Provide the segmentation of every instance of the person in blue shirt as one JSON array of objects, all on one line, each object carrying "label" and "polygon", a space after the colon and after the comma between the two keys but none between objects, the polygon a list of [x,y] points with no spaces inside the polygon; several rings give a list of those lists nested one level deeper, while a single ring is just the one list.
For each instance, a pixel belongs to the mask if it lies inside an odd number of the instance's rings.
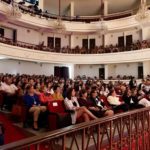
[{"label": "person in blue shirt", "polygon": [[26,89],[26,94],[24,96],[24,101],[26,105],[27,106],[30,113],[33,113],[33,120],[34,120],[33,124],[33,128],[34,130],[38,130],[38,122],[37,124],[40,112],[45,112],[47,110],[46,106],[42,106],[40,105],[40,101],[38,95],[35,94],[35,90],[33,86],[32,85],[28,85]]}]

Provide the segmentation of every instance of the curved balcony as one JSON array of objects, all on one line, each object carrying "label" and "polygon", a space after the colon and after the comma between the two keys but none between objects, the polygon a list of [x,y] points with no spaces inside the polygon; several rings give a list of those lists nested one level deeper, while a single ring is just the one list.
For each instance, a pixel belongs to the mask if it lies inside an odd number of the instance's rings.
[{"label": "curved balcony", "polygon": [[[59,16],[52,14],[47,14],[43,13],[40,15],[28,10],[25,6],[20,6],[23,11],[21,18],[16,20],[15,22],[11,20],[8,21],[12,23],[12,24],[19,25],[17,24],[22,23],[34,26],[35,27],[39,27],[39,29],[43,28],[44,30],[49,31],[53,29],[54,27],[54,20]],[[64,15],[63,19],[68,21],[64,21],[65,26],[66,28],[66,32],[82,32],[95,33],[99,29],[97,20],[99,20],[100,16],[82,16],[73,18],[65,16]],[[134,15],[131,14],[134,14],[131,10],[130,12],[126,11],[128,12],[116,13],[114,16],[111,14],[103,18],[110,21],[107,21],[105,22],[108,28],[108,31],[121,29],[130,28],[137,26],[138,26],[138,24],[136,20]],[[0,13],[3,14],[4,17],[7,16],[7,9],[4,9],[10,4],[7,4],[3,2],[1,2],[0,5]],[[116,17],[119,18],[119,15],[123,16],[126,18],[124,18],[112,20],[107,19],[110,17],[112,19]],[[84,21],[87,19],[88,20],[95,19],[91,21],[95,21],[96,22]],[[75,21],[82,21],[84,22],[73,22]],[[29,13],[26,13],[26,11],[29,11]],[[25,8],[26,8],[27,10],[25,11]],[[130,17],[126,17],[124,16],[128,16]],[[133,16],[129,16],[131,15]],[[89,23],[86,23],[87,22]]]},{"label": "curved balcony", "polygon": [[47,52],[27,48],[23,47],[20,47],[12,45],[1,43],[0,44],[0,55],[1,55],[7,58],[11,58],[15,59],[31,61],[38,62],[58,63],[64,64],[68,63],[75,64],[107,64],[116,63],[135,62],[139,62],[143,61],[150,60],[150,48],[138,50],[122,52],[109,53],[103,54],[71,54],[51,52]]}]

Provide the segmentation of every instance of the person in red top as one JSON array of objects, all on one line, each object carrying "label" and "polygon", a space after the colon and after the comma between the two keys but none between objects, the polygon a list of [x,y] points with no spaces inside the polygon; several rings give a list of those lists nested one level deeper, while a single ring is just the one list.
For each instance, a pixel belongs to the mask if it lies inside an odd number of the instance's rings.
[{"label": "person in red top", "polygon": [[49,93],[51,92],[48,92],[46,87],[44,86],[41,90],[41,94],[39,95],[39,99],[42,105],[46,105],[47,106],[49,101],[50,101],[54,100],[51,94]]}]

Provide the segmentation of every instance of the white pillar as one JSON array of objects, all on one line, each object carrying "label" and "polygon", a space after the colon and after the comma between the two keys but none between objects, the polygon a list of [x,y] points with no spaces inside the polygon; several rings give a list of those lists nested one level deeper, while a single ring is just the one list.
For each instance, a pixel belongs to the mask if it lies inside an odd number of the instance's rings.
[{"label": "white pillar", "polygon": [[144,3],[146,3],[146,0],[141,0],[141,4]]},{"label": "white pillar", "polygon": [[143,75],[145,79],[146,77],[146,76],[150,74],[150,61],[144,61],[143,64]]},{"label": "white pillar", "polygon": [[69,78],[74,79],[75,75],[75,65],[74,64],[70,64],[69,67]]},{"label": "white pillar", "polygon": [[70,43],[69,41],[70,45],[70,47],[72,50],[75,46],[74,40],[75,36],[71,34],[70,33],[69,39],[70,37]]},{"label": "white pillar", "polygon": [[39,8],[43,10],[44,10],[44,4],[45,0],[39,0]]},{"label": "white pillar", "polygon": [[104,16],[107,16],[108,14],[108,0],[104,0]]},{"label": "white pillar", "polygon": [[108,78],[108,65],[104,65],[105,75],[104,79],[107,80]]},{"label": "white pillar", "polygon": [[70,6],[70,16],[73,17],[74,15],[74,1],[71,1]]}]

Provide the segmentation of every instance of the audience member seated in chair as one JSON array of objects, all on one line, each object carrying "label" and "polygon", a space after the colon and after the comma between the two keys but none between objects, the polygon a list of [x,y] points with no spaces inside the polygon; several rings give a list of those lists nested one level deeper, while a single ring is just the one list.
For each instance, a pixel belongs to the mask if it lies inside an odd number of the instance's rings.
[{"label": "audience member seated in chair", "polygon": [[28,85],[26,89],[27,93],[24,95],[24,99],[26,106],[27,106],[30,113],[33,113],[33,120],[34,120],[33,124],[33,128],[34,130],[38,130],[38,119],[41,111],[42,112],[46,112],[47,109],[46,106],[41,106],[40,103],[38,96],[35,94],[35,91],[32,85]]},{"label": "audience member seated in chair", "polygon": [[53,99],[52,94],[51,96],[50,92],[48,92],[46,87],[44,86],[45,87],[41,88],[41,92],[39,96],[39,99],[41,103],[41,105],[47,106],[49,101],[52,101]]},{"label": "audience member seated in chair", "polygon": [[104,103],[102,99],[101,101],[97,96],[97,91],[94,89],[93,89],[90,94],[90,97],[88,101],[85,100],[87,96],[85,95],[87,95],[86,91],[82,90],[81,93],[82,98],[81,99],[79,103],[83,102],[82,103],[82,104],[80,105],[85,104],[88,102],[90,105],[90,107],[88,108],[92,113],[98,117],[111,116],[115,115],[114,114],[113,110],[107,108]]},{"label": "audience member seated in chair", "polygon": [[124,112],[129,110],[129,106],[125,103],[120,101],[119,98],[119,96],[118,98],[114,89],[111,89],[109,94],[108,95],[107,100],[112,107],[115,113],[116,112],[120,111],[120,110]]},{"label": "audience member seated in chair", "polygon": [[9,110],[11,111],[13,104],[17,103],[16,102],[17,95],[17,91],[18,89],[14,83],[12,83],[12,78],[11,77],[7,77],[4,82],[1,82],[1,91],[3,92],[4,100],[3,105],[7,105],[6,106],[8,109]]},{"label": "audience member seated in chair", "polygon": [[54,86],[53,91],[54,89],[54,94],[52,95],[54,100],[64,100],[64,98],[63,98],[61,89],[59,85],[55,85],[57,86]]},{"label": "audience member seated in chair", "polygon": [[123,96],[124,97],[122,97],[124,102],[129,106],[129,109],[134,109],[143,108],[144,106],[140,104],[138,104],[138,100],[133,96],[132,97],[132,93],[130,89],[126,90],[126,91]]},{"label": "audience member seated in chair", "polygon": [[75,124],[78,118],[82,117],[84,120],[85,121],[90,121],[92,119],[97,119],[97,117],[92,114],[85,106],[81,106],[80,108],[78,101],[77,102],[77,97],[75,95],[75,89],[73,88],[69,88],[67,92],[66,98],[65,98],[64,102],[67,110],[70,111],[72,120],[72,124]]}]

